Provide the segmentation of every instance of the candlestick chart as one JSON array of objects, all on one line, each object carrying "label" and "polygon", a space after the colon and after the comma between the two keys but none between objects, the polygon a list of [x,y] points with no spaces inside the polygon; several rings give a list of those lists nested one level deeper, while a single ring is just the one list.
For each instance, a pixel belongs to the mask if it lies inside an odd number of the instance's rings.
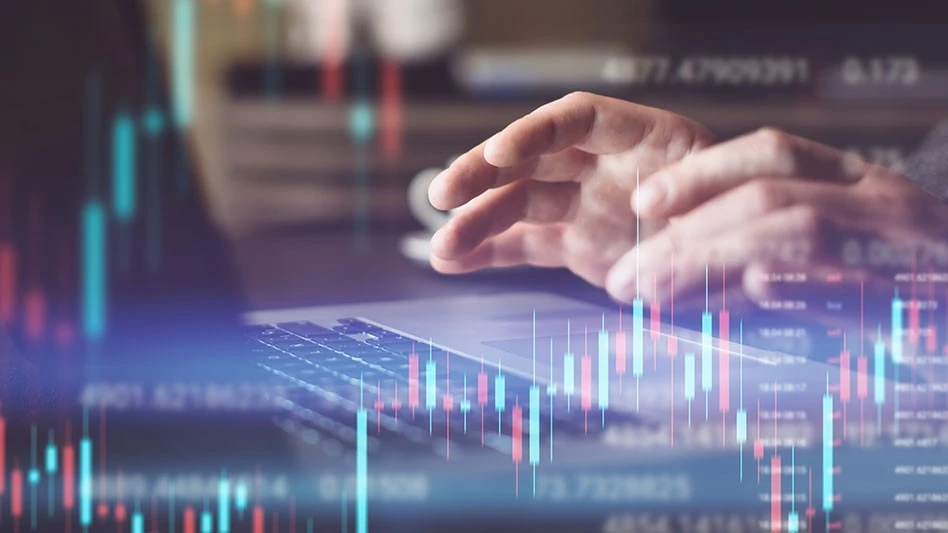
[{"label": "candlestick chart", "polygon": [[[529,510],[536,502],[579,503],[612,497],[671,502],[701,500],[701,488],[713,492],[714,475],[747,490],[732,497],[766,509],[766,517],[745,530],[816,531],[850,528],[845,509],[866,496],[857,488],[869,476],[907,476],[882,498],[905,505],[939,505],[939,454],[944,445],[945,351],[926,352],[939,327],[918,317],[925,302],[893,294],[888,306],[888,321],[854,335],[830,330],[837,349],[817,365],[806,365],[798,358],[747,346],[744,321],[725,310],[696,312],[702,330],[673,326],[661,318],[659,306],[637,304],[602,314],[598,324],[564,322],[562,335],[544,338],[529,332],[532,375],[440,349],[434,339],[413,341],[400,352],[404,360],[383,378],[336,379],[337,402],[353,404],[339,420],[348,421],[352,448],[334,466],[346,465],[331,482],[322,477],[322,494],[339,504],[330,528],[324,514],[305,516],[306,491],[291,483],[278,494],[260,484],[261,471],[248,475],[223,465],[197,489],[168,477],[146,490],[134,474],[107,469],[113,461],[106,453],[107,395],[89,395],[80,420],[28,424],[28,435],[13,435],[10,424],[0,420],[0,492],[3,496],[1,522],[22,531],[43,530],[51,519],[77,531],[275,531],[280,527],[366,531],[373,522],[372,491],[385,491],[372,476],[374,450],[385,450],[387,436],[407,428],[464,478],[467,467],[492,472],[494,486],[507,486],[480,504],[486,512],[494,500]],[[711,454],[729,467],[676,480],[661,471],[670,467],[664,453],[679,459]],[[625,480],[625,488],[597,486],[600,465],[578,452],[612,455],[606,465],[622,464],[651,482]],[[294,354],[276,339],[265,335],[255,340],[275,353]],[[280,405],[293,395],[282,389],[263,396]],[[301,394],[324,393],[300,377]],[[899,457],[899,447],[908,448],[917,464]],[[119,422],[110,422],[109,433],[122,432]],[[266,335],[289,333],[270,326]],[[793,364],[806,366],[805,374],[793,371]]]}]

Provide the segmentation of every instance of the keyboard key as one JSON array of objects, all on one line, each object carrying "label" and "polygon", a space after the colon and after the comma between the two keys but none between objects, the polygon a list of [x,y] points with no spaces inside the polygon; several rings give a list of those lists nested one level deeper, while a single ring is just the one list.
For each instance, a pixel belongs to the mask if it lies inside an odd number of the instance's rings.
[{"label": "keyboard key", "polygon": [[332,331],[343,334],[347,335],[358,334],[363,332],[363,330],[357,326],[347,325],[339,325],[333,327]]},{"label": "keyboard key", "polygon": [[278,327],[282,329],[303,337],[309,337],[319,335],[323,335],[332,333],[329,329],[307,321],[300,321],[296,322],[288,322],[276,324]]},{"label": "keyboard key", "polygon": [[366,343],[388,351],[400,353],[410,354],[414,346],[413,342],[401,340],[397,341],[388,342],[378,339],[368,339]]},{"label": "keyboard key", "polygon": [[283,332],[282,334],[277,334],[271,335],[261,338],[261,340],[271,345],[279,347],[288,346],[296,344],[299,344],[304,341],[299,336],[292,334]]},{"label": "keyboard key", "polygon": [[265,324],[261,325],[245,325],[241,328],[246,336],[252,337],[256,337],[260,335],[264,335],[269,334],[269,332],[275,329],[273,326]]},{"label": "keyboard key", "polygon": [[278,346],[282,349],[294,353],[298,351],[316,348],[317,350],[319,346],[312,343],[304,342],[299,342],[291,344],[282,344]]},{"label": "keyboard key", "polygon": [[301,348],[290,350],[294,355],[298,355],[305,358],[324,356],[328,357],[337,354],[329,349],[321,346],[309,344]]}]

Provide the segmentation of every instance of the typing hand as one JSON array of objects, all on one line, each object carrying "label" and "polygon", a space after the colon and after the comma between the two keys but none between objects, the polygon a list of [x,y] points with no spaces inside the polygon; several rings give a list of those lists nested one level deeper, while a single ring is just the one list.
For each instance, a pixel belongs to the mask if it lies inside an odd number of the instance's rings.
[{"label": "typing hand", "polygon": [[428,196],[433,206],[446,210],[464,206],[432,239],[432,266],[440,272],[459,273],[490,267],[514,266],[524,264],[551,267],[565,266],[594,285],[603,286],[609,268],[636,245],[636,219],[629,200],[636,186],[636,170],[644,184],[656,170],[682,159],[711,143],[711,135],[705,128],[679,115],[610,98],[584,93],[574,93],[537,109],[463,155],[431,183]]},{"label": "typing hand", "polygon": [[[634,298],[637,290],[643,299],[668,300],[674,291],[676,298],[704,301],[706,267],[711,271],[711,293],[725,285],[739,289],[756,302],[794,298],[808,290],[826,311],[826,301],[842,292],[858,300],[861,288],[892,297],[895,274],[948,269],[948,206],[916,187],[897,172],[824,145],[775,130],[765,129],[708,148],[655,172],[630,199],[643,219],[671,219],[672,223],[642,243],[638,250],[638,266],[634,250],[618,260],[609,273],[606,286],[612,297],[625,302]],[[786,282],[788,274],[805,283]],[[668,266],[674,257],[674,271]]]}]

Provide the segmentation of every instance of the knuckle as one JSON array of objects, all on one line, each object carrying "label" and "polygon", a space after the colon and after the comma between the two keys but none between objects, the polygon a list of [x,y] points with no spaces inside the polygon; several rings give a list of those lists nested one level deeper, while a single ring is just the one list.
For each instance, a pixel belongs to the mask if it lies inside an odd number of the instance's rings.
[{"label": "knuckle", "polygon": [[759,128],[753,135],[757,149],[761,150],[768,160],[773,163],[776,171],[782,174],[792,174],[795,169],[795,155],[793,149],[792,136],[781,130],[770,127]]},{"label": "knuckle", "polygon": [[682,238],[679,232],[678,228],[670,226],[660,234],[664,235],[666,253],[671,257],[681,257],[685,251],[685,247],[683,245]]},{"label": "knuckle", "polygon": [[581,104],[587,103],[594,99],[597,96],[592,93],[585,91],[574,91],[569,93],[563,97],[563,101],[572,103]]},{"label": "knuckle", "polygon": [[823,213],[818,209],[811,205],[802,205],[794,208],[792,215],[796,234],[806,241],[810,242],[814,242],[826,236],[828,228],[827,220]]},{"label": "knuckle", "polygon": [[749,197],[747,203],[751,210],[758,213],[764,213],[778,209],[787,206],[789,199],[779,184],[772,181],[762,180],[758,180],[748,184],[745,188],[746,193]]},{"label": "knuckle", "polygon": [[871,175],[866,179],[873,180],[865,182],[864,189],[857,195],[860,199],[877,208],[881,218],[888,219],[898,224],[919,226],[932,223],[931,210],[913,186],[904,187],[906,183],[903,178],[896,174],[880,175]]},{"label": "knuckle", "polygon": [[911,199],[899,195],[888,199],[885,203],[884,208],[892,214],[896,220],[907,222],[912,222],[916,220],[920,214],[918,207]]},{"label": "knuckle", "polygon": [[473,157],[466,156],[457,159],[449,168],[453,177],[454,175],[459,182],[466,183],[477,172],[478,164]]},{"label": "knuckle", "polygon": [[759,142],[766,146],[776,146],[778,147],[784,145],[788,136],[787,133],[777,128],[768,126],[766,127],[762,127],[755,131],[753,135]]},{"label": "knuckle", "polygon": [[459,231],[453,227],[449,228],[445,227],[438,234],[438,238],[432,243],[432,253],[441,259],[450,259],[456,256],[458,251],[461,247],[462,243],[462,239]]},{"label": "knuckle", "polygon": [[687,148],[684,155],[696,152],[713,144],[714,140],[714,135],[706,128],[700,124],[682,116],[679,129],[681,131],[686,131],[690,133],[690,142],[686,144]]},{"label": "knuckle", "polygon": [[725,259],[730,256],[733,257],[736,251],[730,243],[715,242],[708,247],[704,259],[705,265],[713,265],[724,264]]},{"label": "knuckle", "polygon": [[902,197],[898,203],[902,218],[909,227],[925,228],[930,227],[936,227],[939,219],[933,210],[931,205],[922,203],[915,198]]},{"label": "knuckle", "polygon": [[549,121],[547,134],[551,143],[558,148],[564,148],[566,144],[574,144],[581,141],[579,134],[584,132],[583,139],[593,132],[598,113],[597,107],[602,97],[592,93],[583,91],[575,91],[568,94],[559,100],[551,103],[547,109]]}]

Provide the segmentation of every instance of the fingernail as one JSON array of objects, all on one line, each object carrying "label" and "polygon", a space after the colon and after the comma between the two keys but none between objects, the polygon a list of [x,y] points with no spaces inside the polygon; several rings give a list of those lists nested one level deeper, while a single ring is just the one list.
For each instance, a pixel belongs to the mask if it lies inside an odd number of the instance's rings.
[{"label": "fingernail", "polygon": [[498,134],[494,134],[485,142],[483,154],[484,159],[491,165],[498,166],[498,163],[502,161],[504,154],[501,152],[500,147],[496,146]]},{"label": "fingernail", "polygon": [[442,176],[447,172],[443,170],[430,180],[427,187],[427,196],[429,201],[435,208],[440,208],[440,204],[444,204],[447,202],[442,200],[446,199],[447,193],[444,186]]},{"label": "fingernail", "polygon": [[634,256],[628,256],[628,260],[622,265],[613,268],[607,275],[606,284],[607,290],[612,297],[618,300],[630,303],[638,297],[646,301],[666,301],[670,296],[670,279],[666,273],[667,268],[663,258],[652,256],[656,254],[644,253],[639,259],[637,267],[633,261]]},{"label": "fingernail", "polygon": [[640,186],[635,193],[633,207],[637,214],[647,214],[656,210],[664,200],[666,195],[665,186],[655,181],[654,183]]},{"label": "fingernail", "polygon": [[444,231],[440,230],[432,235],[429,242],[430,250],[433,255],[444,259],[448,254],[448,243],[445,242],[445,238]]},{"label": "fingernail", "polygon": [[634,275],[621,271],[614,270],[607,275],[606,284],[607,292],[615,299],[623,302],[630,303],[636,297]]}]

